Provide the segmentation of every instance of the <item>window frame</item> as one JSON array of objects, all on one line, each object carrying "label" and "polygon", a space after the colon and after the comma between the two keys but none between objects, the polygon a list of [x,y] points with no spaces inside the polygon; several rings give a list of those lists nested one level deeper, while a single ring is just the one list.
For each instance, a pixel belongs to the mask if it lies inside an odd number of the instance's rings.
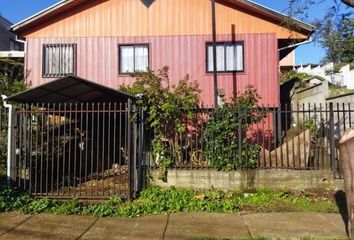
[{"label": "window frame", "polygon": [[135,72],[135,47],[139,46],[143,46],[147,47],[148,53],[148,66],[146,67],[150,68],[150,44],[148,43],[134,43],[130,44],[126,43],[128,44],[118,44],[118,75],[128,76],[134,73],[134,72],[122,72],[121,65],[121,47],[134,47],[134,70]]},{"label": "window frame", "polygon": [[[218,73],[245,73],[245,45],[244,41],[234,41],[230,42],[216,42],[216,47],[219,46],[223,46],[224,48],[224,68],[225,70],[221,71],[215,71]],[[227,57],[226,50],[226,46],[234,46],[232,45],[238,46],[236,45],[241,45],[242,47],[242,70],[226,70],[227,69],[227,61],[226,63]],[[206,73],[209,74],[214,73],[214,69],[213,71],[209,71],[208,66],[208,48],[209,46],[213,46],[213,43],[211,42],[206,42]]]},{"label": "window frame", "polygon": [[[76,75],[77,73],[77,44],[75,43],[56,43],[52,44],[43,44],[42,53],[42,77],[45,78],[58,78],[67,76],[72,75]],[[66,74],[62,73],[56,74],[47,74],[45,73],[45,69],[46,65],[45,64],[46,48],[49,47],[55,47],[66,46],[64,45],[68,45],[73,47],[73,69],[72,73],[68,73]]]}]

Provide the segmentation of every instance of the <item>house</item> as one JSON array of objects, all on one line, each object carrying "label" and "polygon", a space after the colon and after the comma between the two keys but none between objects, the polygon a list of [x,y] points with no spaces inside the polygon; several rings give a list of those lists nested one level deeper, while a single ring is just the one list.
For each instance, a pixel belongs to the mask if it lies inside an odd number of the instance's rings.
[{"label": "house", "polygon": [[295,69],[298,73],[306,73],[310,75],[320,76],[325,79],[332,84],[341,87],[345,87],[352,90],[354,89],[354,73],[353,64],[348,63],[348,64],[343,63],[339,64],[335,64],[331,62],[324,65],[309,64],[305,65],[296,66]]},{"label": "house", "polygon": [[[164,66],[170,66],[170,81],[173,85],[188,74],[192,80],[198,80],[202,93],[202,99],[205,105],[212,106],[214,101],[212,44],[212,20],[210,0],[64,0],[14,25],[12,29],[21,39],[26,40],[26,82],[34,87],[72,73],[84,79],[97,79],[99,83],[116,89],[123,84],[130,84],[135,80],[128,75],[134,71],[144,71],[147,67],[156,70]],[[278,78],[279,62],[294,50],[294,45],[306,41],[314,30],[313,26],[294,19],[290,28],[287,16],[251,1],[243,0],[219,0],[216,5],[217,55],[218,89],[229,98],[240,92],[249,84],[257,88],[262,98],[261,104],[277,107],[279,103],[279,82]]]},{"label": "house", "polygon": [[16,34],[15,34],[9,30],[12,24],[10,21],[0,15],[0,57],[24,57],[23,46],[24,44],[16,39]]},{"label": "house", "polygon": [[295,59],[296,57],[295,50],[293,50],[283,58],[280,60],[279,67],[280,65],[280,70],[282,73],[290,71],[295,67]]}]

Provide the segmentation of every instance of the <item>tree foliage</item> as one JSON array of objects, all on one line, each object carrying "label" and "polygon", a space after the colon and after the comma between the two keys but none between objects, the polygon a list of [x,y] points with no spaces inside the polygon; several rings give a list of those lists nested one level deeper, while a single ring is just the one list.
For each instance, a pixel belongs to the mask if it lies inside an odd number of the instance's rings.
[{"label": "tree foliage", "polygon": [[337,25],[329,18],[321,27],[321,34],[322,36],[319,40],[319,42],[326,52],[325,58],[323,59],[325,62],[342,63],[350,63],[354,61],[354,18],[342,18]]},{"label": "tree foliage", "polygon": [[251,125],[261,121],[264,117],[261,113],[252,112],[253,108],[257,107],[260,96],[255,88],[248,86],[243,94],[237,97],[230,102],[226,103],[223,107],[217,108],[213,113],[210,120],[208,121],[204,135],[204,147],[203,152],[214,168],[218,170],[229,171],[241,169],[252,169],[256,167],[260,148],[259,146],[248,141],[247,136],[247,132],[250,126]]},{"label": "tree foliage", "polygon": [[10,59],[0,59],[0,94],[9,96],[13,94],[17,93],[26,89],[26,85],[24,83],[24,67],[22,62]]},{"label": "tree foliage", "polygon": [[319,45],[325,49],[325,56],[322,60],[323,63],[329,62],[340,63],[349,63],[353,62],[354,54],[354,38],[353,34],[354,30],[353,5],[353,0],[342,0],[343,4],[338,0],[289,0],[288,14],[292,17],[296,17],[308,21],[309,18],[308,13],[310,9],[314,9],[320,4],[330,3],[330,6],[324,16],[318,19],[313,20],[312,24],[316,26],[316,31],[314,34],[314,39]]},{"label": "tree foliage", "polygon": [[155,137],[152,143],[152,150],[154,158],[161,167],[161,178],[165,180],[166,174],[166,168],[172,164],[173,160],[176,161],[181,157],[181,149],[179,149],[179,144],[188,130],[188,125],[193,116],[193,110],[198,108],[200,101],[200,90],[196,81],[191,81],[188,75],[177,83],[177,85],[170,84],[168,73],[168,67],[164,67],[156,72],[149,70],[146,72],[138,72],[131,75],[136,79],[131,86],[123,86],[119,89],[135,95],[141,94],[142,98],[137,101],[137,105],[143,107],[146,116],[145,121],[147,128],[154,133]]},{"label": "tree foliage", "polygon": [[[0,59],[0,95],[4,95],[9,96],[24,90],[26,87],[23,80],[23,74],[24,70],[22,62],[11,59],[5,59]],[[0,149],[0,174],[4,172],[6,163],[7,135],[7,128],[3,127],[7,125],[7,118],[4,116],[0,116]],[[0,108],[2,108],[2,99],[0,96]]]}]

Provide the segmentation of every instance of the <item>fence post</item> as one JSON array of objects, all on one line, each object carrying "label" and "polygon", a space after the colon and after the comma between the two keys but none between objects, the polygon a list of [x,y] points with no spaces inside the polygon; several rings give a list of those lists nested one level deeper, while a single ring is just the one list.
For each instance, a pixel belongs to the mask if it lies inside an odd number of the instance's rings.
[{"label": "fence post", "polygon": [[139,118],[138,122],[139,126],[139,148],[138,167],[138,180],[137,191],[138,191],[142,190],[143,184],[143,171],[142,166],[144,159],[144,114],[143,107],[139,107]]},{"label": "fence post", "polygon": [[331,167],[334,172],[336,170],[335,153],[335,147],[334,130],[334,113],[333,102],[331,102],[329,103],[330,117],[330,129],[329,133],[330,133],[329,139],[330,143],[330,153]]},{"label": "fence post", "polygon": [[[132,149],[132,168],[133,186],[132,192],[134,199],[136,196],[138,184],[137,169],[137,134],[138,120],[137,118],[134,122],[133,126],[132,143],[133,144]],[[132,110],[134,114],[137,114],[137,111],[135,103],[132,107]]]},{"label": "fence post", "polygon": [[128,198],[129,202],[131,200],[132,192],[132,176],[131,155],[132,151],[131,150],[131,130],[132,132],[131,123],[131,99],[128,99],[127,108],[127,130],[128,128],[127,135],[127,154],[128,160],[127,158],[128,170]]},{"label": "fence post", "polygon": [[7,182],[8,186],[11,186],[15,181],[15,162],[16,164],[15,157],[15,147],[14,128],[15,128],[14,123],[15,114],[14,113],[14,109],[12,105],[5,102],[4,101],[4,105],[8,110],[8,126],[7,156]]}]

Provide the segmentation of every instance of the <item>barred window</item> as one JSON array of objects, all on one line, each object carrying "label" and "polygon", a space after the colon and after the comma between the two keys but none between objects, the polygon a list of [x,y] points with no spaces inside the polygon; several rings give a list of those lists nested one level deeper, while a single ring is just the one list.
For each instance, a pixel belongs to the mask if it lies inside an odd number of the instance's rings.
[{"label": "barred window", "polygon": [[76,44],[47,44],[43,46],[43,77],[62,77],[67,75],[76,74]]}]

